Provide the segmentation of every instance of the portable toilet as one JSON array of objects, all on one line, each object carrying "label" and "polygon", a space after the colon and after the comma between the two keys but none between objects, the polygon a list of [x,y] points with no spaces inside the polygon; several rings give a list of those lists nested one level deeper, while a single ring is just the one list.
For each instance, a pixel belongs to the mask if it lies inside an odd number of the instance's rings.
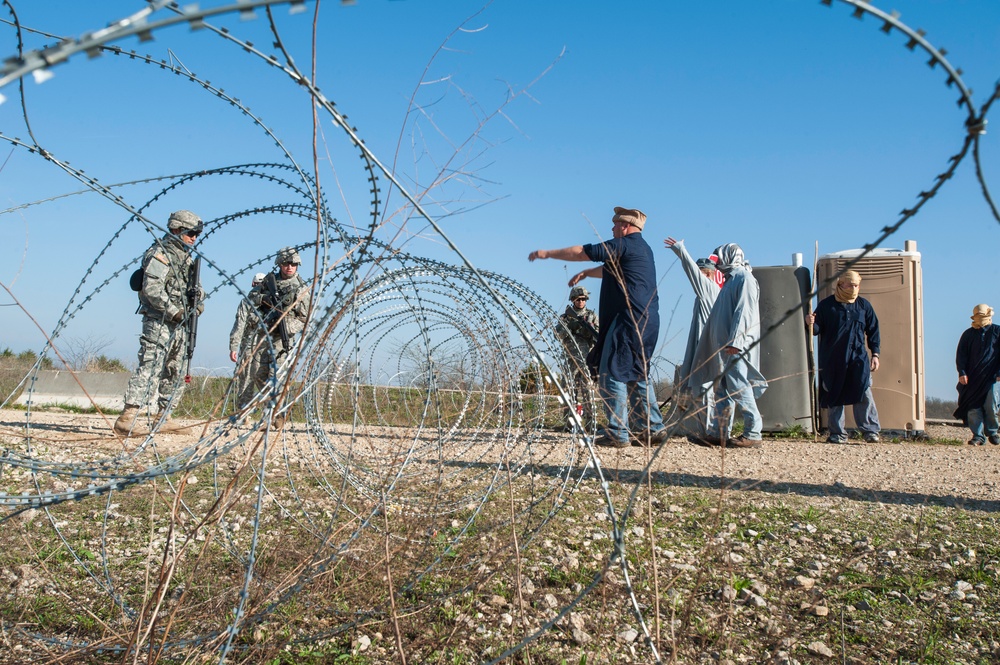
[{"label": "portable toilet", "polygon": [[811,343],[804,321],[810,288],[810,271],[801,265],[801,254],[793,254],[793,266],[753,267],[753,274],[760,286],[759,309],[761,323],[760,370],[768,382],[768,387],[757,403],[762,419],[764,432],[783,432],[798,427],[809,433],[815,432],[812,389],[813,385]]},{"label": "portable toilet", "polygon": [[[856,249],[827,254],[819,258],[817,272],[820,299],[833,295],[836,285],[836,275],[852,268],[862,276],[860,295],[870,302],[879,320],[881,347],[879,371],[872,373],[872,390],[883,434],[905,438],[924,436],[926,412],[922,279],[921,258],[914,241],[907,240],[903,249],[875,249],[859,259],[865,250]],[[846,410],[846,427],[850,429],[856,426],[849,406]],[[822,426],[827,427],[827,414],[824,408],[820,414]]]}]

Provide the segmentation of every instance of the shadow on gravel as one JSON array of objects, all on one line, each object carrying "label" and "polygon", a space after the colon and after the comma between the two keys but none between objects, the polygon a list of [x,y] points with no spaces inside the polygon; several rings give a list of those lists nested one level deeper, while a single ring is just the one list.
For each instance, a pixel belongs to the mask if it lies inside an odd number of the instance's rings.
[{"label": "shadow on gravel", "polygon": [[[987,512],[1000,512],[1000,500],[982,500],[954,495],[943,495],[877,490],[847,486],[841,483],[825,484],[794,482],[780,482],[749,478],[738,479],[726,478],[716,475],[706,476],[682,473],[650,472],[650,478],[653,483],[665,486],[763,492],[779,495],[792,494],[813,497],[839,497],[854,500],[911,506],[928,505]],[[605,478],[611,481],[630,485],[645,481],[642,470],[605,469]],[[565,477],[567,468],[548,465],[532,465],[523,470],[558,477]],[[455,467],[479,468],[496,466],[488,463],[451,461],[443,464]],[[588,469],[585,475],[596,479],[596,474]]]}]

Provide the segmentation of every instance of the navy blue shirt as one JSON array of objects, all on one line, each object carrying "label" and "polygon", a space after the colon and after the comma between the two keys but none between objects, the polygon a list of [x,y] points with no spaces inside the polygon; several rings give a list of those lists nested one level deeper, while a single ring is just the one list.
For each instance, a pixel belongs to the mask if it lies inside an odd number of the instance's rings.
[{"label": "navy blue shirt", "polygon": [[[582,246],[589,259],[604,264],[599,303],[599,337],[593,352],[599,357],[606,344],[610,344],[608,370],[613,379],[622,382],[647,380],[649,364],[659,333],[659,315],[655,263],[652,250],[640,233],[632,233],[622,237]],[[616,323],[613,335],[608,336],[612,323]]]},{"label": "navy blue shirt", "polygon": [[835,296],[830,296],[819,302],[815,310],[814,334],[820,336],[818,357],[819,377],[819,406],[824,407],[857,404],[871,383],[869,348],[873,355],[880,353],[880,335],[878,318],[869,302],[860,296],[852,303],[842,303],[837,301]]}]

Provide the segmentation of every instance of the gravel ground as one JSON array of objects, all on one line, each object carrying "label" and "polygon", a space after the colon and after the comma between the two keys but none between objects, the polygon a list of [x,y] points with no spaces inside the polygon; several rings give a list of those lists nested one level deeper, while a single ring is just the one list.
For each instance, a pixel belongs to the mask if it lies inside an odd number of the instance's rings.
[{"label": "gravel ground", "polygon": [[[1000,510],[1000,446],[967,446],[969,432],[962,427],[931,426],[927,428],[929,442],[873,443],[828,444],[823,441],[765,438],[763,447],[755,449],[725,449],[701,447],[679,439],[670,440],[651,463],[651,471],[670,484],[697,486],[725,486],[769,492],[848,497],[897,503],[951,505],[980,510]],[[621,450],[599,449],[602,466],[619,473],[644,466],[650,455],[648,449],[633,447]]]},{"label": "gravel ground", "polygon": [[[966,428],[931,424],[926,429],[927,441],[833,444],[808,439],[765,438],[763,446],[757,449],[707,448],[674,438],[657,450],[638,447],[619,449],[598,448],[598,455],[606,476],[624,482],[633,481],[648,464],[655,480],[679,486],[751,489],[778,494],[790,493],[808,496],[836,496],[910,504],[952,505],[981,510],[1000,510],[1000,446],[964,446],[970,434]],[[110,421],[97,416],[55,412],[36,412],[31,415],[34,441],[41,443],[118,447],[122,443],[110,433]],[[0,432],[9,436],[24,429],[24,412],[6,409],[0,412]],[[192,444],[201,429],[193,427],[190,434],[157,435],[157,441],[167,450]],[[568,435],[544,435],[536,445],[541,448],[550,441],[562,443]],[[492,458],[491,450],[482,455],[475,448],[464,451],[481,462]]]},{"label": "gravel ground", "polygon": [[[601,467],[619,507],[648,467],[654,484],[629,523],[627,552],[647,558],[655,545],[658,569],[632,568],[648,621],[654,616],[649,579],[660,583],[660,617],[669,619],[659,642],[662,653],[677,657],[674,662],[803,665],[821,662],[1000,663],[1000,633],[996,632],[998,552],[996,548],[1000,446],[970,447],[963,427],[930,426],[927,441],[833,444],[801,439],[769,438],[758,449],[704,448],[676,438],[657,448],[598,449]],[[590,479],[575,486],[558,519],[528,543],[517,568],[501,556],[484,585],[449,597],[439,608],[402,619],[409,662],[442,662],[443,645],[465,658],[447,662],[481,662],[481,655],[505,650],[573,604],[573,610],[539,638],[535,646],[540,663],[652,663],[629,602],[621,573],[613,565],[598,587],[580,601],[578,596],[612,551],[603,499],[606,488]],[[110,434],[110,421],[97,416],[49,412],[31,414],[32,447],[59,462],[71,462],[138,445]],[[329,654],[329,662],[346,647],[373,663],[399,663],[391,625],[374,623],[349,632]],[[138,569],[122,550],[159,552],[165,528],[127,529],[114,532],[108,558],[119,582]],[[5,566],[0,556],[0,572],[6,568],[12,615],[19,621],[52,570],[35,565]],[[542,431],[531,446],[534,467],[544,473],[573,451],[568,434]],[[0,436],[15,448],[26,431],[23,411],[0,410]],[[474,468],[493,465],[504,445],[462,445],[460,457]],[[312,439],[301,425],[290,425],[281,435],[292,464],[312,450],[298,446]],[[345,578],[369,595],[383,591],[378,568],[364,564]],[[400,430],[369,431],[377,460],[406,438]],[[157,434],[158,453],[171,453],[197,442],[195,434]],[[486,530],[467,542],[499,553],[508,544],[501,535]],[[13,521],[0,534],[23,544],[29,522]],[[3,662],[56,662],[35,657],[46,645],[24,640],[24,659]],[[196,495],[209,484],[189,480],[185,496],[196,507],[210,504]],[[101,543],[74,539],[77,550],[103,552]],[[724,511],[716,493],[687,490],[727,487]],[[250,536],[235,527],[222,534],[234,541]],[[926,510],[924,506],[949,506],[983,512],[965,514],[960,510]],[[289,499],[279,473],[270,488]],[[451,570],[441,563],[433,578],[444,583]],[[405,571],[407,550],[393,559],[398,571]],[[471,560],[490,558],[469,548]],[[102,602],[97,594],[77,602]],[[112,527],[125,521],[115,513]]]}]

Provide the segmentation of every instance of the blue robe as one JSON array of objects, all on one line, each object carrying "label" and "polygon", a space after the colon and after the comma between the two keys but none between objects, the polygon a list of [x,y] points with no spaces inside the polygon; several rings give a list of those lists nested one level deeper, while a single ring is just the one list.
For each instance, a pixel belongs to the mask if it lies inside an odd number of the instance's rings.
[{"label": "blue robe", "polygon": [[[654,255],[641,233],[631,233],[620,238],[584,245],[583,250],[590,259],[604,264],[599,303],[599,337],[588,359],[588,364],[596,367],[605,346],[610,345],[608,372],[613,379],[624,383],[647,380],[649,364],[659,333],[659,314]],[[608,334],[616,320],[612,335],[609,339]]]},{"label": "blue robe", "polygon": [[956,385],[959,394],[957,408],[953,415],[968,425],[967,418],[969,410],[982,408],[1000,370],[1000,326],[991,324],[978,329],[971,327],[964,331],[960,339],[956,353],[956,365],[959,375],[967,375],[968,381],[966,385]]},{"label": "blue robe", "polygon": [[815,311],[814,334],[819,336],[818,366],[819,374],[819,407],[825,407],[858,404],[871,383],[870,358],[865,342],[873,355],[880,353],[880,336],[878,319],[870,303],[860,296],[853,303],[839,303],[834,296],[829,296],[818,304]]}]

